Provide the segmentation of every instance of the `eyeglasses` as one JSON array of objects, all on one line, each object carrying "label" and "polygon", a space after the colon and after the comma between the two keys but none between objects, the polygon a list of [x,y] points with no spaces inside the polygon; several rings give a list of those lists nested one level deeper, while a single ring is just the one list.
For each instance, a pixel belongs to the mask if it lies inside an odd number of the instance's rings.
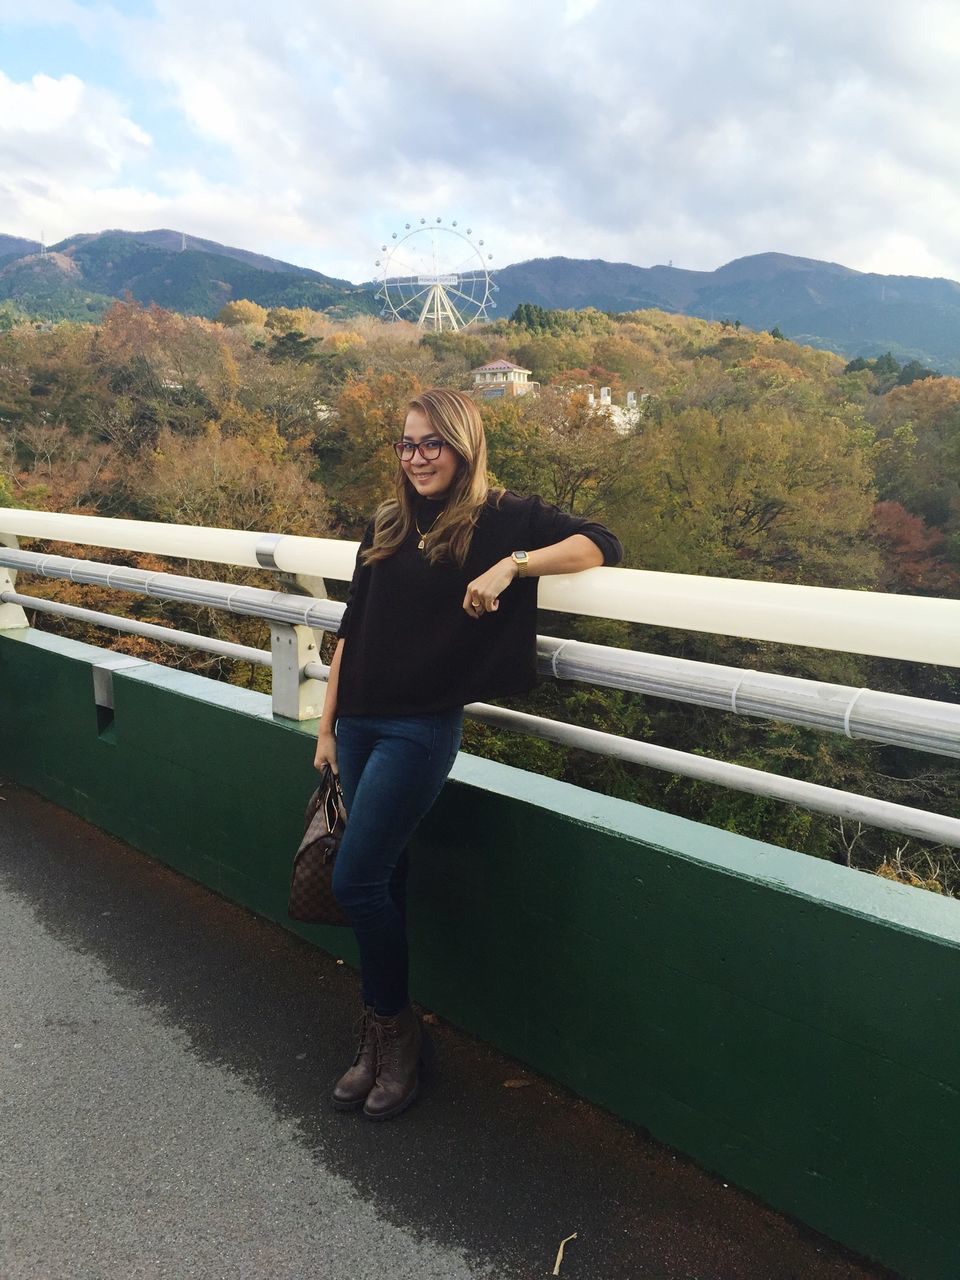
[{"label": "eyeglasses", "polygon": [[408,461],[412,459],[415,452],[419,451],[421,457],[428,462],[438,459],[443,448],[447,441],[432,439],[420,442],[416,444],[406,441],[395,442],[393,446],[398,458],[403,461]]}]

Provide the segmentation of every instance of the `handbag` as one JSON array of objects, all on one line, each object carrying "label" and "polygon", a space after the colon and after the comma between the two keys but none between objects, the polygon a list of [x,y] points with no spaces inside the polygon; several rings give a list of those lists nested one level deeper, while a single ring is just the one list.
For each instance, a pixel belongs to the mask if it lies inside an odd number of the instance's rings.
[{"label": "handbag", "polygon": [[332,893],[332,880],[336,856],[347,818],[340,781],[326,763],[322,769],[319,784],[311,796],[305,813],[304,834],[294,859],[289,893],[288,914],[290,918],[302,922],[341,926],[349,926],[349,920]]}]

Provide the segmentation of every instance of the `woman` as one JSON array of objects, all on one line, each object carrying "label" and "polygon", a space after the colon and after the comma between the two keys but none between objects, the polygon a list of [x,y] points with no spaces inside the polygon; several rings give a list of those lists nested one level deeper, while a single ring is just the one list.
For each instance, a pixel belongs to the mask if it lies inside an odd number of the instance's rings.
[{"label": "woman", "polygon": [[357,1057],[333,1089],[333,1106],[346,1111],[362,1106],[366,1117],[377,1121],[399,1114],[416,1098],[421,1030],[407,991],[408,959],[405,920],[406,844],[438,795],[458,753],[465,703],[527,692],[536,681],[536,581],[541,575],[573,573],[621,559],[621,544],[604,526],[575,518],[540,500],[488,488],[486,443],[479,411],[471,399],[458,391],[434,389],[410,401],[401,440],[394,445],[400,463],[394,500],[383,503],[364,533],[331,667],[315,757],[317,769],[328,763],[340,776],[349,818],[337,857],[333,889],[355,932],[361,957],[363,1012]]}]

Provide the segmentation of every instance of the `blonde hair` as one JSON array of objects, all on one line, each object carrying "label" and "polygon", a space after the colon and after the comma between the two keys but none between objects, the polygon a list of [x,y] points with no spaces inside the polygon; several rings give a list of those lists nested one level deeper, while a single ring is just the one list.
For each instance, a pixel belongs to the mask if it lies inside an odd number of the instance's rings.
[{"label": "blonde hair", "polygon": [[[409,402],[408,411],[417,410],[426,417],[432,431],[454,449],[458,457],[458,466],[448,494],[445,508],[431,529],[425,554],[431,564],[448,559],[462,567],[469,551],[475,525],[491,491],[487,479],[487,448],[481,416],[474,400],[460,391],[437,388],[425,391]],[[368,564],[389,557],[399,548],[416,525],[415,490],[401,468],[397,470],[395,498],[382,503],[376,513],[373,545],[360,554],[362,562]],[[503,491],[497,488],[494,492],[498,497]]]}]

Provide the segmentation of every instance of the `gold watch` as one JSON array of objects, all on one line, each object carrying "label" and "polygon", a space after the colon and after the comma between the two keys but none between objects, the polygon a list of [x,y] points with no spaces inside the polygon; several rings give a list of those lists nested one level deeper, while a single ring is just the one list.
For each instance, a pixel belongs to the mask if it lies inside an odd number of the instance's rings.
[{"label": "gold watch", "polygon": [[520,578],[527,576],[529,559],[527,552],[522,550],[512,552],[512,558],[517,566],[517,576]]}]

